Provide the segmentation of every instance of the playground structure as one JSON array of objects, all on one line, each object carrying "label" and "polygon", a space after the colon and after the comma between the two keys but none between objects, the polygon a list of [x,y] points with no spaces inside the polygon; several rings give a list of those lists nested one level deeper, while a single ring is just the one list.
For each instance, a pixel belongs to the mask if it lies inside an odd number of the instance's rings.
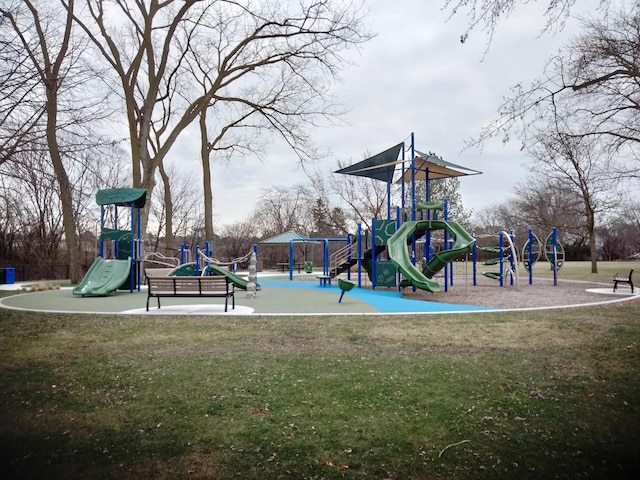
[{"label": "playground structure", "polygon": [[[213,257],[211,242],[205,242],[204,251],[196,244],[193,254],[194,260],[191,262],[192,252],[184,243],[180,248],[180,258],[166,257],[160,254],[152,253],[145,255],[143,269],[146,276],[225,276],[235,288],[246,290],[253,288],[259,291],[260,285],[255,283],[255,270],[253,276],[253,283],[251,277],[251,267],[247,278],[237,274],[237,264],[246,262],[255,269],[255,259],[256,247],[242,257],[235,258],[228,262],[223,262]],[[162,265],[162,268],[155,268],[150,265]]]},{"label": "playground structure", "polygon": [[[553,273],[554,285],[557,285],[557,274],[564,262],[564,249],[562,245],[557,239],[557,229],[553,228],[552,232],[547,236],[544,243],[529,228],[527,240],[523,246],[520,258],[516,247],[514,235],[503,230],[497,234],[479,235],[477,239],[490,238],[499,238],[498,246],[485,246],[479,247],[475,244],[472,251],[473,275],[473,286],[477,285],[478,264],[480,263],[484,266],[499,266],[499,271],[482,271],[481,274],[488,278],[498,280],[501,287],[505,286],[507,278],[511,286],[515,285],[517,290],[519,286],[519,261],[521,261],[528,273],[529,284],[533,284],[533,265],[542,258],[549,262]],[[499,256],[480,262],[478,249],[482,251],[496,254]]]},{"label": "playground structure", "polygon": [[[333,278],[345,272],[350,280],[352,268],[356,268],[358,288],[363,286],[363,270],[370,280],[373,289],[380,287],[415,288],[435,292],[441,291],[441,284],[434,277],[442,271],[445,292],[454,280],[450,263],[471,250],[476,240],[461,226],[448,218],[448,203],[446,199],[437,203],[430,200],[429,182],[440,179],[479,174],[481,172],[445,161],[435,155],[422,153],[415,149],[415,138],[412,132],[408,146],[403,142],[360,162],[334,172],[376,179],[387,183],[387,219],[372,219],[370,231],[364,231],[359,223],[356,235],[347,239],[347,246],[331,255],[328,274]],[[397,166],[401,166],[401,175],[397,182],[402,185],[402,206],[395,208],[395,218],[392,218],[391,198],[390,189]],[[442,248],[436,253],[432,243],[432,234],[436,231],[441,231],[443,236]],[[425,200],[420,202],[416,199],[416,181],[425,181]],[[408,182],[410,186],[410,205],[405,206],[405,186]],[[417,265],[418,257],[424,259],[421,269]],[[409,158],[404,157],[409,152]]]},{"label": "playground structure", "polygon": [[557,285],[557,275],[563,264],[565,259],[564,248],[558,240],[557,229],[554,227],[545,240],[544,244],[541,243],[539,238],[529,229],[528,234],[528,238],[523,247],[522,260],[529,275],[529,283],[533,284],[533,265],[541,258],[546,259],[550,264],[553,274],[554,285]]},{"label": "playground structure", "polygon": [[[143,189],[122,188],[116,189],[99,190],[96,195],[96,203],[101,206],[100,225],[100,248],[99,255],[91,266],[81,282],[73,290],[73,294],[81,296],[101,296],[108,295],[117,290],[128,288],[130,292],[140,289],[141,277],[140,263],[141,255],[141,209],[145,206],[147,190]],[[120,229],[118,207],[125,207],[130,209],[128,229]],[[105,227],[107,216],[111,217],[112,227]],[[107,246],[110,247],[112,258],[107,258]]]},{"label": "playground structure", "polygon": [[[503,230],[497,234],[479,235],[477,239],[488,238],[498,238],[498,245],[479,247],[480,250],[494,254],[499,256],[483,261],[481,265],[488,266],[498,266],[499,271],[482,271],[481,274],[486,277],[494,280],[498,280],[500,287],[503,287],[507,278],[509,279],[509,284],[513,286],[515,284],[516,289],[519,288],[518,253],[514,243],[515,239],[513,233],[508,233]],[[478,246],[474,245],[472,252],[473,274],[473,286],[477,285]]]}]

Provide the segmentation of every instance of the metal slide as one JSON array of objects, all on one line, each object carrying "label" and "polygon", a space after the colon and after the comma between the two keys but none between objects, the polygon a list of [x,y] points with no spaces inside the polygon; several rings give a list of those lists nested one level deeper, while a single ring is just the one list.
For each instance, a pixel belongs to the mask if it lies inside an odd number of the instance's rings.
[{"label": "metal slide", "polygon": [[[452,221],[428,220],[405,222],[389,240],[387,245],[390,259],[409,283],[417,288],[435,292],[440,291],[440,286],[438,282],[430,278],[444,268],[446,264],[470,251],[475,240],[468,232],[457,223]],[[407,245],[411,236],[416,232],[423,232],[431,230],[445,230],[456,239],[452,248],[437,253],[427,265],[423,268],[422,272],[411,262]]]},{"label": "metal slide", "polygon": [[123,286],[129,277],[131,269],[131,259],[122,260],[112,259],[106,260],[102,257],[98,257],[89,269],[82,281],[73,290],[73,295],[92,296],[107,296]]}]

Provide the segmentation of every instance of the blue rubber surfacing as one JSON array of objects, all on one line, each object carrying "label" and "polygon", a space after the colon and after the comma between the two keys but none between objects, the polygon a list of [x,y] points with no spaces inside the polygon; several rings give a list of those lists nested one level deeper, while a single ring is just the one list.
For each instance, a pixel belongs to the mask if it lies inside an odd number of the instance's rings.
[{"label": "blue rubber surfacing", "polygon": [[[380,313],[449,313],[483,311],[495,311],[501,309],[486,307],[415,300],[403,298],[399,292],[395,291],[374,290],[355,288],[345,294],[344,300],[351,296],[365,302],[375,309]],[[340,289],[334,284],[322,287],[315,283],[307,282],[276,281],[260,280],[261,285],[293,289],[300,289],[330,292],[335,292],[337,302],[340,295]]]}]

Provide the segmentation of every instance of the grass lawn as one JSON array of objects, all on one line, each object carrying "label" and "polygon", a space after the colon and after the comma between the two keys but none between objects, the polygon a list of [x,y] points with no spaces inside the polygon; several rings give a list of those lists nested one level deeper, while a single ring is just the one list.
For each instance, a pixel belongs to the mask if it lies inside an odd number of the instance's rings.
[{"label": "grass lawn", "polygon": [[10,478],[119,478],[269,479],[282,478],[467,479],[640,478],[640,300],[615,305],[568,310],[432,316],[276,317],[153,317],[38,314],[0,309],[0,462]]}]

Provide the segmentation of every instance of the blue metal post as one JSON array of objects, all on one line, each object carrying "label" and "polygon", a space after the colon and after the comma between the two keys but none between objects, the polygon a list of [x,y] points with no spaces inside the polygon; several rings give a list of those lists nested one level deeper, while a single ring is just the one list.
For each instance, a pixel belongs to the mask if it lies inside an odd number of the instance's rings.
[{"label": "blue metal post", "polygon": [[99,233],[100,239],[100,248],[99,253],[100,251],[100,257],[104,258],[104,241],[102,238],[102,232],[104,225],[104,214],[105,212],[104,205],[101,205],[100,231]]},{"label": "blue metal post", "polygon": [[[346,238],[347,244],[347,261],[350,262],[352,258],[352,246],[351,235],[347,234]],[[351,281],[351,268],[347,268],[347,279]]]},{"label": "blue metal post", "polygon": [[[137,234],[139,243],[138,248],[137,258],[142,260],[143,249],[142,234],[142,222],[141,217],[142,217],[140,207],[137,210]],[[141,269],[141,265],[142,264],[138,263],[137,290],[140,291],[142,281],[141,278],[142,274]]]},{"label": "blue metal post", "polygon": [[401,188],[401,206],[403,211],[404,211],[406,202],[405,201],[406,190],[405,185],[406,182],[404,181],[406,169],[405,168],[405,144],[403,140],[402,145],[402,153],[401,157],[402,161],[402,174],[401,179],[402,177]]},{"label": "blue metal post", "polygon": [[[514,282],[515,267],[516,267],[515,263],[518,259],[514,259],[514,256],[510,254],[509,259],[510,257],[510,266],[512,273],[510,280],[510,285],[513,286]],[[513,245],[515,242],[515,235],[512,229],[510,232],[510,239]]]},{"label": "blue metal post", "polygon": [[362,284],[361,285],[362,267],[362,256],[363,252],[362,245],[362,227],[360,222],[357,225],[357,278],[358,288],[361,288]]},{"label": "blue metal post", "polygon": [[533,251],[532,253],[533,245],[533,233],[531,228],[528,229],[529,247],[529,251],[528,255],[529,259],[529,268],[528,266],[529,273],[528,271],[529,277],[529,285],[533,284]]},{"label": "blue metal post", "polygon": [[499,241],[499,264],[500,270],[499,268],[500,280],[500,287],[504,287],[504,241],[502,232],[500,232]]},{"label": "blue metal post", "polygon": [[135,246],[136,242],[135,231],[135,210],[134,202],[131,202],[130,206],[130,210],[131,218],[130,216],[131,234],[130,257],[131,261],[130,268],[130,293],[133,292],[136,281],[136,267]]},{"label": "blue metal post", "polygon": [[376,289],[376,267],[377,257],[376,250],[377,252],[376,246],[375,223],[375,218],[372,218],[371,227],[371,247],[372,251],[371,256],[371,273],[372,289]]},{"label": "blue metal post", "polygon": [[294,244],[293,240],[290,241],[289,256],[289,278],[291,282],[293,279],[293,272],[294,252]]},{"label": "blue metal post", "polygon": [[553,268],[554,286],[557,286],[557,272],[558,268],[557,261],[557,230],[555,226],[552,231],[553,256]]},{"label": "blue metal post", "polygon": [[[472,251],[472,276],[473,286],[477,286],[477,276],[476,278],[477,270],[477,242],[475,241],[473,242]],[[475,230],[472,234],[473,238],[476,239],[476,235]]]},{"label": "blue metal post", "polygon": [[199,276],[200,272],[199,261],[200,257],[199,259],[200,248],[198,243],[195,248],[195,272],[196,276]]},{"label": "blue metal post", "polygon": [[411,196],[411,217],[412,221],[416,221],[416,212],[415,189],[415,149],[414,134],[412,131],[411,136]]}]

